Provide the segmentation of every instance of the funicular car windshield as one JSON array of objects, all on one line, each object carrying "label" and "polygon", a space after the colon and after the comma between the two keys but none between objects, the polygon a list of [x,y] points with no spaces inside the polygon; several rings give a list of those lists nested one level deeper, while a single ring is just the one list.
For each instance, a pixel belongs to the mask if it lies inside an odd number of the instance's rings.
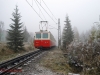
[{"label": "funicular car windshield", "polygon": [[41,33],[36,33],[36,38],[41,38]]},{"label": "funicular car windshield", "polygon": [[43,37],[42,35],[43,38],[48,38],[48,33],[43,33]]}]

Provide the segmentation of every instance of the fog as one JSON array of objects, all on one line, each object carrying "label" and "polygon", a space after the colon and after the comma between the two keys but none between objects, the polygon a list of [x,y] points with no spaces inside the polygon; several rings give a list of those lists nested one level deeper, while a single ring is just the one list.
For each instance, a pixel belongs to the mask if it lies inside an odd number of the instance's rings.
[{"label": "fog", "polygon": [[[62,29],[63,31],[64,23],[66,15],[68,15],[70,20],[71,20],[72,29],[75,25],[75,28],[76,26],[79,32],[80,33],[84,31],[86,31],[90,29],[94,22],[99,22],[100,8],[100,0],[44,0],[44,1],[49,8],[53,14],[57,19],[60,18],[61,31]],[[40,11],[35,2],[35,0],[28,0],[27,1],[29,1],[29,2],[33,7],[36,11],[37,12],[33,11],[32,9],[27,2],[26,2],[26,0],[6,0],[0,0],[0,21],[3,21],[5,26],[4,25],[5,29],[10,29],[9,24],[13,23],[12,22],[10,18],[14,18],[12,16],[12,12],[14,12],[15,6],[18,5],[19,12],[21,13],[22,19],[21,17],[21,22],[23,22],[29,32],[33,32],[33,33],[37,31],[39,31],[39,23],[41,20],[41,19],[36,13],[36,12],[45,20],[43,16],[40,12]],[[49,25],[53,26],[57,28],[58,27],[56,23],[58,23],[58,20],[55,19],[47,8],[46,7],[43,3],[42,0],[38,0],[39,2],[41,1],[41,4],[48,13],[48,14],[44,11],[41,7],[41,10],[43,13],[46,19],[49,23]],[[58,36],[57,29],[47,29],[52,32],[56,39]],[[49,14],[49,15],[54,18],[53,19],[53,20],[47,15]]]}]

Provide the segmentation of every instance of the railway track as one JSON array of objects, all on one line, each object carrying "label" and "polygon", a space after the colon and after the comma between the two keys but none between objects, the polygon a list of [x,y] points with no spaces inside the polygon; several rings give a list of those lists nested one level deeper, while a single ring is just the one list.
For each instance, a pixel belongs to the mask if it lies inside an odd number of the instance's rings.
[{"label": "railway track", "polygon": [[31,59],[32,59],[37,56],[44,51],[42,50],[38,50],[33,52],[32,52],[19,57],[13,59],[2,63],[0,65],[0,75],[4,75],[9,74],[12,72],[22,71],[21,70],[17,68],[21,66],[30,60]]}]

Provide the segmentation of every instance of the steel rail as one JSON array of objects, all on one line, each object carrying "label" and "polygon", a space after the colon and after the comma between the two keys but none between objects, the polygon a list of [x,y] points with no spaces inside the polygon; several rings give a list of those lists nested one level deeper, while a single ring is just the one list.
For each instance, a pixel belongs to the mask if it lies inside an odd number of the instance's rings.
[{"label": "steel rail", "polygon": [[[29,53],[19,57],[13,59],[0,64],[0,69],[5,69],[6,68],[6,70],[0,73],[0,75],[4,75],[10,73],[10,71],[22,65],[26,62],[30,60],[32,58],[33,58],[38,55],[42,52],[44,52],[42,50],[38,50],[36,51],[35,51],[31,53]],[[12,64],[12,67],[8,69],[7,68],[10,64],[10,67]],[[14,63],[15,63],[17,62],[17,64],[15,66]],[[21,61],[21,62],[20,63],[20,61]]]}]

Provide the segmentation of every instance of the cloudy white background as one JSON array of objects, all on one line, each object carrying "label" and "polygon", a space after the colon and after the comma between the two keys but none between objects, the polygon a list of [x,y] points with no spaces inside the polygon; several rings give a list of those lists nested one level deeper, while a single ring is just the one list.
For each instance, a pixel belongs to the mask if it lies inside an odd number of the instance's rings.
[{"label": "cloudy white background", "polygon": [[[94,22],[99,22],[100,8],[100,0],[44,0],[44,1],[47,5],[53,14],[57,19],[59,18],[60,18],[60,22],[61,28],[62,30],[64,26],[64,21],[67,14],[68,14],[70,21],[71,19],[71,23],[72,27],[76,26],[78,28],[79,32],[82,32],[90,29]],[[0,21],[3,21],[5,25],[5,29],[9,29],[9,24],[13,23],[12,22],[10,18],[12,18],[12,12],[14,11],[15,7],[15,5],[18,5],[19,12],[20,12],[22,17],[21,22],[23,22],[29,32],[33,32],[33,33],[37,31],[39,31],[39,23],[41,20],[39,17],[32,9],[28,4],[26,1],[26,0],[0,0]],[[55,23],[56,22],[56,24],[59,21],[55,19],[52,15],[48,10],[44,4],[43,4],[42,0],[38,0],[39,2],[41,1],[41,4],[45,9],[53,18],[55,22],[48,16],[44,11],[41,7],[41,9],[46,18],[46,20],[50,23],[48,24],[57,28],[57,24],[56,25]],[[32,4],[32,0],[27,0],[33,7],[42,18],[44,19],[43,15],[40,12],[40,11],[37,6],[35,2],[35,0],[33,0],[33,2]],[[57,38],[57,34],[58,34],[56,29],[49,29],[49,31],[51,31],[55,37],[56,38]]]}]

